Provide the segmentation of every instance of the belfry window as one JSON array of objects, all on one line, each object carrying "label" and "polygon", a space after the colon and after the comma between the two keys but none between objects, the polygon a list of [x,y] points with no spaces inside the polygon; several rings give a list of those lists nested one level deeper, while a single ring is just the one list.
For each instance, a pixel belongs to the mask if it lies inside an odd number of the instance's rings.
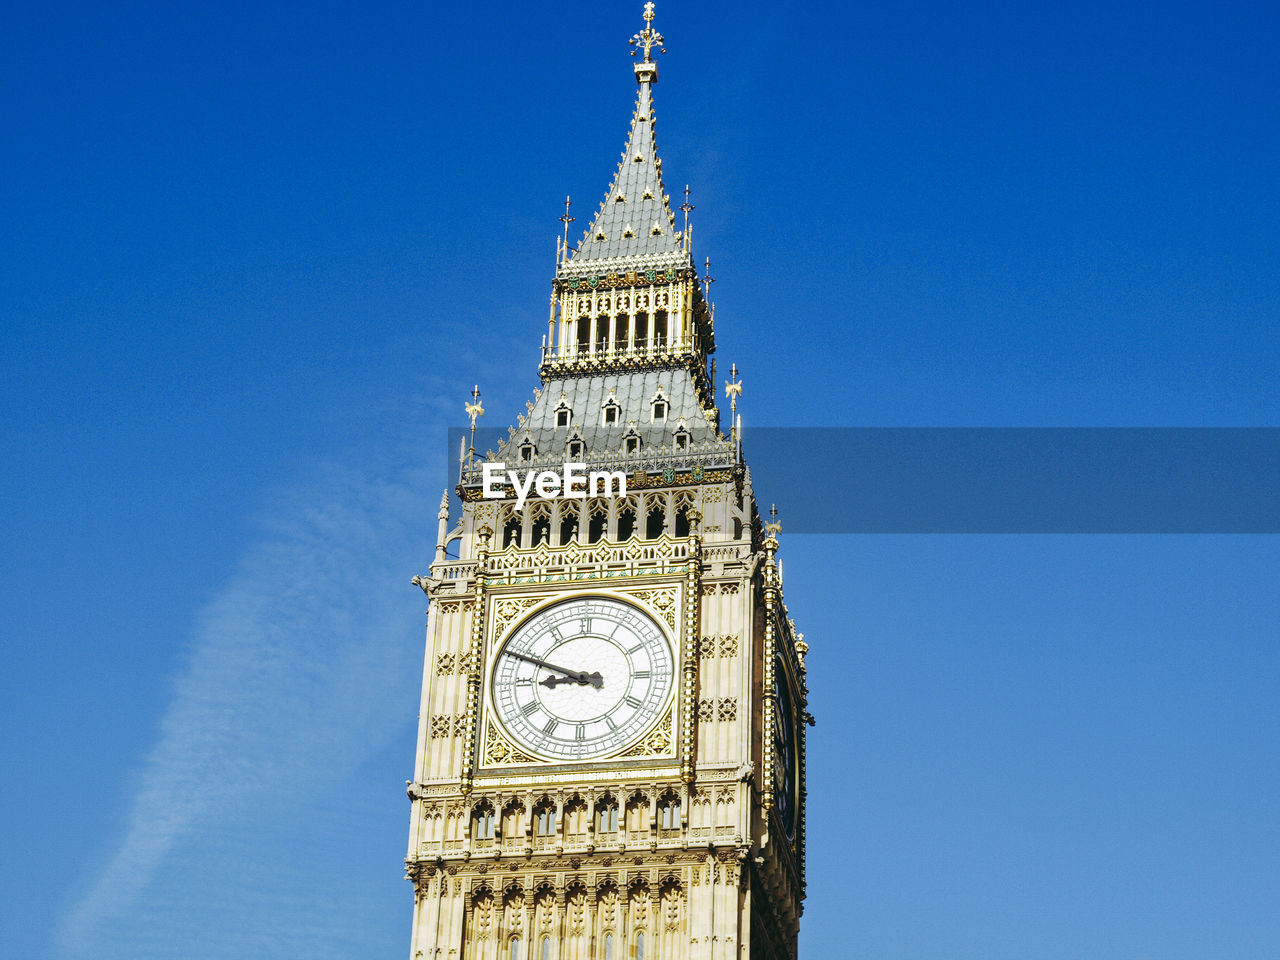
[{"label": "belfry window", "polygon": [[665,346],[667,334],[667,322],[668,316],[666,310],[659,310],[654,313],[653,336],[653,346],[660,348]]},{"label": "belfry window", "polygon": [[628,502],[619,509],[617,517],[617,539],[620,543],[630,539],[635,535],[637,522],[637,515],[635,506]]},{"label": "belfry window", "polygon": [[503,547],[520,546],[522,521],[520,515],[513,513],[506,521],[503,528]]},{"label": "belfry window", "polygon": [[651,504],[646,516],[645,539],[657,539],[663,535],[665,523],[665,512],[663,504],[660,500],[655,499]]}]

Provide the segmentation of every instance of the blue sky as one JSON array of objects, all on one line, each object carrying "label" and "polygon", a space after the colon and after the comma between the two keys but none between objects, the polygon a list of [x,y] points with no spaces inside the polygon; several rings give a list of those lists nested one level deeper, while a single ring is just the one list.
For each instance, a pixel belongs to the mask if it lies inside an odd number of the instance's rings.
[{"label": "blue sky", "polygon": [[[430,561],[447,430],[477,380],[493,426],[512,420],[532,393],[563,197],[572,193],[581,228],[604,192],[626,132],[634,88],[625,41],[640,26],[639,5],[261,5],[9,5],[1,22],[0,428],[3,514],[5,857],[0,860],[0,950],[17,958],[393,957],[407,950],[411,890],[401,878],[422,648],[424,598],[407,581]],[[1275,8],[1261,4],[866,6],[665,3],[655,23],[669,38],[655,108],[669,189],[692,184],[697,257],[712,256],[720,364],[744,370],[743,421],[770,426],[1274,426],[1280,423],[1280,228]],[[811,859],[802,949],[809,955],[885,958],[1271,958],[1280,953],[1280,778],[1274,756],[1280,725],[1280,544],[1266,536],[784,536],[786,597],[812,648]]]}]

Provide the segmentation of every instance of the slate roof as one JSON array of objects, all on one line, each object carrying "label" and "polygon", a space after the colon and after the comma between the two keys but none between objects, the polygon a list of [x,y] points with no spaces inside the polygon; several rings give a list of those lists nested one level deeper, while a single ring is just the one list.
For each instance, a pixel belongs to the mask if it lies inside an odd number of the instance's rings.
[{"label": "slate roof", "polygon": [[692,261],[676,235],[676,227],[663,184],[654,133],[655,120],[649,80],[641,80],[631,123],[630,135],[610,188],[584,237],[565,265],[571,273],[575,266],[595,265],[597,261],[619,258],[654,257],[680,264]]},{"label": "slate roof", "polygon": [[[536,449],[535,463],[564,463],[570,438],[576,436],[584,441],[587,463],[622,457],[625,437],[634,429],[641,441],[640,458],[704,458],[732,461],[734,448],[705,416],[690,371],[686,368],[666,368],[630,372],[548,379],[534,401],[533,409],[511,437],[500,443],[496,458],[513,467],[519,463],[518,447],[531,439]],[[602,412],[611,392],[621,411],[616,424],[605,426]],[[688,451],[678,452],[673,449],[673,435],[682,420],[690,435]],[[661,392],[669,405],[665,421],[653,422],[652,400]],[[564,404],[571,410],[569,427],[556,427],[556,411]]]}]

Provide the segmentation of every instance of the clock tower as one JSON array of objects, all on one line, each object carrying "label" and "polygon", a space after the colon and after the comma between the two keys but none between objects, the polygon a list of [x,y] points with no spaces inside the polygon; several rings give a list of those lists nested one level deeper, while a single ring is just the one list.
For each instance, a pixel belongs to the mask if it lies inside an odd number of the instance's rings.
[{"label": "clock tower", "polygon": [[[569,242],[567,206],[537,389],[496,451],[463,457],[458,488],[460,515],[450,519],[449,496],[442,500],[435,557],[427,575],[413,578],[429,597],[425,661],[406,868],[415,890],[411,958],[417,960],[794,960],[804,889],[805,652],[782,598],[777,524],[761,519],[733,413],[741,388],[735,370],[725,389],[731,411],[726,424],[716,403],[713,312],[692,256],[687,189],[680,223],[672,211],[656,147],[653,93],[662,45],[650,2],[632,43],[637,93],[626,146],[605,198],[579,243]],[[469,411],[473,428],[482,411],[477,393]]]}]

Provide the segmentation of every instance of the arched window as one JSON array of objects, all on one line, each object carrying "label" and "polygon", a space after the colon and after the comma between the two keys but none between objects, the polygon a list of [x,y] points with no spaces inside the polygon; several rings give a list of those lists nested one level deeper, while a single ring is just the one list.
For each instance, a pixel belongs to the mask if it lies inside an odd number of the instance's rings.
[{"label": "arched window", "polygon": [[544,937],[541,946],[541,960],[551,960],[551,937]]},{"label": "arched window", "polygon": [[618,805],[617,800],[607,795],[596,802],[596,817],[597,825],[596,829],[598,833],[616,833],[618,829]]},{"label": "arched window", "polygon": [[650,540],[660,538],[664,532],[665,510],[661,498],[657,498],[652,501],[646,516],[645,527],[645,538]]},{"label": "arched window", "polygon": [[520,960],[520,937],[516,936],[510,940],[509,960]]},{"label": "arched window", "polygon": [[636,960],[644,960],[645,938],[644,930],[636,933]]},{"label": "arched window", "polygon": [[648,325],[648,316],[647,312],[642,311],[635,313],[634,324],[634,328],[635,346],[637,350],[643,350],[647,347]]},{"label": "arched window", "polygon": [[627,501],[620,507],[617,520],[617,540],[622,543],[632,538],[636,531],[636,510],[633,502]]},{"label": "arched window", "polygon": [[667,311],[663,310],[659,310],[654,313],[653,336],[653,344],[655,348],[661,348],[665,346],[667,335]]},{"label": "arched window", "polygon": [[578,319],[576,332],[577,348],[577,352],[584,354],[588,353],[590,348],[590,327],[591,323],[589,317],[583,316]]},{"label": "arched window", "polygon": [[614,349],[619,352],[625,352],[628,345],[628,325],[629,317],[625,314],[619,314],[615,319]]},{"label": "arched window", "polygon": [[579,797],[575,797],[564,807],[564,829],[567,837],[581,837],[587,833],[587,804]]},{"label": "arched window", "polygon": [[604,939],[604,960],[614,960],[614,955],[613,944],[614,938],[612,933],[606,933]]},{"label": "arched window", "polygon": [[525,809],[523,804],[518,800],[512,800],[503,808],[501,828],[504,839],[511,840],[524,834],[524,821]]},{"label": "arched window", "polygon": [[677,830],[680,826],[680,798],[672,791],[668,791],[661,798],[658,805],[659,825],[661,830]]},{"label": "arched window", "polygon": [[543,502],[535,505],[531,511],[532,535],[532,546],[550,542],[551,527],[550,504]]},{"label": "arched window", "polygon": [[575,505],[565,504],[560,515],[559,543],[562,547],[576,541],[578,522]]},{"label": "arched window", "polygon": [[690,509],[688,503],[682,503],[677,506],[675,513],[674,532],[675,537],[689,537],[691,528],[689,514]]},{"label": "arched window", "polygon": [[512,512],[505,521],[503,528],[503,547],[516,546],[520,546],[521,528],[521,518],[518,513]]},{"label": "arched window", "polygon": [[626,829],[630,832],[648,832],[649,801],[642,793],[637,792],[628,800],[625,811],[626,817]]},{"label": "arched window", "polygon": [[534,808],[534,827],[536,835],[542,837],[552,836],[555,829],[555,805],[549,798],[542,798]]},{"label": "arched window", "polygon": [[495,823],[494,808],[488,800],[479,803],[473,808],[472,825],[472,835],[474,839],[491,840],[494,836]]},{"label": "arched window", "polygon": [[609,344],[609,334],[610,324],[608,315],[601,314],[597,318],[595,344],[597,352],[605,352]]},{"label": "arched window", "polygon": [[607,532],[608,520],[608,509],[605,501],[594,501],[590,507],[588,526],[588,542],[594,544],[604,539]]}]

